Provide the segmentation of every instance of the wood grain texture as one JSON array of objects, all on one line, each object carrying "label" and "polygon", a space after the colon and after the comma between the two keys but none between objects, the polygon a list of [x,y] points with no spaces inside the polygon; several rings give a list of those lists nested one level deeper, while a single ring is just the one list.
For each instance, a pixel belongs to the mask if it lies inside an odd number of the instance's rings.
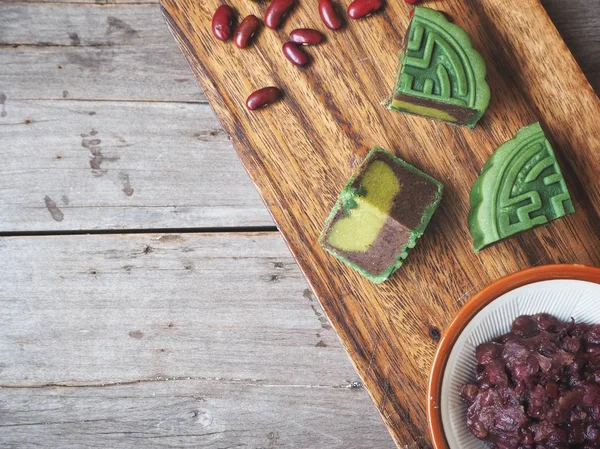
[{"label": "wood grain texture", "polygon": [[600,91],[600,33],[599,28],[600,18],[598,12],[600,5],[600,0],[571,0],[567,2],[563,0],[541,0],[544,7],[566,43],[583,70],[595,91]]},{"label": "wood grain texture", "polygon": [[[204,101],[203,93],[195,83],[188,67],[178,52],[158,12],[155,0],[146,3],[138,1],[97,2],[93,0],[57,1],[51,0],[47,2],[0,2],[0,42],[3,76],[2,89],[9,98],[62,99],[66,89],[70,99],[97,99],[165,101]],[[596,12],[600,7],[600,0],[570,0],[568,4],[561,0],[544,0],[543,4],[594,87],[600,89],[600,33],[598,25],[600,21]]]},{"label": "wood grain texture", "polygon": [[[5,143],[0,150],[8,161],[0,178],[0,230],[13,232],[38,230],[49,231],[186,227],[269,226],[272,222],[234,155],[211,111],[205,106],[180,106],[180,102],[204,103],[204,96],[169,33],[156,5],[142,4],[130,5],[114,4],[100,5],[90,1],[75,4],[0,2],[0,36],[2,79],[0,90],[6,97],[4,108],[8,115],[0,118],[0,138]],[[600,0],[574,0],[567,5],[561,1],[549,0],[544,2],[593,83],[600,86],[600,54],[597,50],[600,39],[600,18],[595,13],[600,7]],[[79,135],[93,128],[102,131],[111,156],[126,156],[130,168],[143,167],[145,174],[131,197],[124,197],[119,173],[120,162],[105,162],[102,166],[111,168],[107,176],[96,180],[90,175],[89,164],[90,152],[79,146]],[[65,213],[63,222],[56,222],[46,208],[44,199],[46,195]],[[93,70],[69,64],[58,70],[56,62],[76,58],[84,54]],[[63,170],[67,163],[52,160],[52,150],[70,152],[69,171]],[[161,134],[150,139],[142,133],[157,121],[161,123]],[[131,147],[122,149],[123,144],[108,137],[115,127]],[[185,188],[179,188],[171,170],[180,173]],[[216,177],[211,164],[197,163],[210,159],[217,166]],[[110,62],[124,54],[130,55],[118,63]],[[62,194],[70,198],[70,206],[61,201]],[[195,161],[187,163],[190,153]],[[98,115],[86,117],[85,112]],[[22,98],[32,99],[24,104]]]},{"label": "wood grain texture", "polygon": [[274,226],[271,218],[231,148],[230,142],[207,104],[80,101],[16,100],[8,98],[4,106],[6,115],[0,118],[0,137],[3,163],[0,167],[0,232],[73,230]]},{"label": "wood grain texture", "polygon": [[[38,4],[49,4],[72,5],[95,6],[107,7],[118,5],[134,5],[138,6],[147,5],[155,5],[159,3],[158,0],[5,0],[6,3]],[[549,0],[552,1],[560,1],[558,0]]]},{"label": "wood grain texture", "polygon": [[[223,164],[218,172],[228,176],[212,191],[219,210],[244,206],[241,201],[223,204],[222,192],[249,184],[226,143],[212,143],[210,134],[199,144],[189,136],[213,132],[215,123],[201,107],[178,112],[175,102],[160,108],[145,101],[202,102],[204,98],[174,45],[155,6],[136,0],[101,1],[85,0],[0,2],[0,90],[7,95],[7,115],[0,123],[13,123],[11,112],[26,111],[18,128],[0,126],[0,151],[4,163],[17,168],[0,176],[21,204],[9,220],[4,214],[17,205],[3,209],[0,217],[16,229],[59,229],[39,193],[50,193],[68,223],[62,230],[114,227],[147,227],[243,225],[269,215],[259,208],[221,216],[198,210],[188,216],[186,207],[169,208],[174,197],[188,205],[197,200],[206,205],[204,192],[195,183],[211,177],[210,164],[200,164],[196,151],[209,152],[212,160]],[[229,350],[228,366],[246,360],[248,351],[258,347],[262,358],[252,366],[272,380],[266,386],[227,378],[165,381],[149,377],[146,382],[109,386],[84,386],[98,366],[61,332],[76,340],[80,337],[71,321],[53,321],[44,347],[55,350],[43,360],[50,376],[42,378],[33,359],[11,372],[22,376],[1,378],[15,386],[27,386],[29,372],[38,373],[37,388],[0,389],[0,422],[3,448],[105,446],[108,439],[111,447],[207,447],[218,449],[240,446],[259,448],[390,448],[390,442],[363,390],[341,388],[357,378],[343,360],[337,339],[328,340],[326,352],[307,360],[303,372],[316,372],[332,382],[321,389],[310,383],[295,384],[284,377],[301,353],[295,352],[316,340],[302,336],[286,314],[292,301],[305,301],[295,292],[283,292],[276,300],[245,287],[240,293],[269,304],[254,308],[256,322],[269,324],[267,343],[259,331],[238,346],[234,336],[227,346],[218,336],[225,332],[233,336],[232,325],[201,320],[205,342]],[[38,268],[19,278],[25,285],[38,275],[37,289],[14,300],[48,304],[50,294],[57,303],[79,294],[77,308],[63,311],[90,324],[97,315],[106,331],[98,354],[114,351],[109,377],[95,376],[104,384],[133,374],[118,367],[137,353],[120,342],[135,341],[128,334],[137,322],[129,315],[118,322],[123,327],[110,328],[111,319],[118,315],[115,304],[100,300],[108,308],[100,311],[93,305],[100,295],[67,283],[56,288],[56,277],[82,269],[76,262],[91,262],[92,247],[99,249],[93,260],[112,257],[104,253],[121,248],[124,236],[115,243],[104,243],[113,237],[53,239],[53,245],[41,244],[45,239],[25,239],[0,257],[4,261],[22,251],[32,258],[19,266],[24,270]],[[592,84],[599,87],[599,0],[547,0],[543,2]],[[119,162],[104,163],[117,184],[109,186],[106,178],[95,186],[90,179],[89,150],[80,146],[80,133],[115,127],[135,150],[136,158],[131,160],[109,130],[103,138],[109,158],[116,153],[128,161],[127,166],[153,170],[152,180],[165,188],[140,197],[125,198],[117,177]],[[127,281],[128,300],[140,305],[142,294],[153,294],[143,286],[158,282],[157,277],[173,273],[172,283],[182,271],[163,269],[157,272],[153,261],[138,267],[153,274],[140,275],[132,286]],[[113,52],[85,48],[96,41],[107,44],[108,17],[115,17],[143,32],[143,40],[113,32]],[[68,176],[49,176],[52,166],[37,159],[51,155],[44,148],[66,148],[71,155]],[[142,158],[143,148],[171,156],[169,165],[176,168],[192,192],[186,199],[159,158]],[[18,365],[27,349],[27,342],[8,337],[4,360]],[[65,254],[49,259],[58,264],[54,275],[39,276],[47,268],[33,263],[41,252],[59,252],[64,244]],[[70,55],[84,55],[96,69],[74,66],[57,70],[54,61],[66,61]],[[165,316],[157,305],[164,299],[151,296],[152,310],[144,315],[144,324]],[[64,352],[57,349],[66,342],[69,365],[81,377],[61,377]],[[47,326],[45,310],[25,310],[20,322],[35,316],[41,327]],[[24,121],[32,117],[37,128],[36,118],[54,119],[39,132],[31,131]],[[71,194],[81,206],[71,211],[60,198],[67,189]],[[221,359],[206,357],[203,372],[219,371]],[[230,309],[230,301],[220,300],[212,312],[222,317]],[[68,385],[76,381],[78,388],[40,387],[45,380]],[[163,134],[141,135],[153,123],[161,123]],[[181,355],[169,359],[182,364],[187,372],[194,370]],[[39,337],[31,323],[24,326],[29,337]],[[132,247],[131,256],[123,265],[140,262]],[[156,333],[153,342],[167,342],[168,335]],[[241,192],[240,198],[257,201],[251,191]],[[69,33],[76,33],[82,49],[76,49]],[[289,265],[285,248],[276,259]],[[25,105],[11,103],[18,98],[34,99]],[[152,189],[146,172],[142,190]],[[241,253],[248,242],[232,243]],[[146,350],[139,359],[146,364],[150,359]],[[341,365],[348,372],[338,378],[327,373],[342,373]],[[204,147],[204,140],[217,148],[212,152]],[[281,344],[289,350],[269,352]],[[96,121],[84,115],[96,110]],[[234,283],[226,291],[235,292],[240,286]],[[156,237],[135,244],[153,244]],[[8,6],[19,9],[8,17]],[[94,99],[117,101],[92,102],[80,101]],[[116,63],[107,64],[114,51]],[[13,200],[4,195],[0,205]],[[186,164],[190,153],[196,162]],[[136,4],[117,7],[118,2]],[[119,282],[116,269],[112,281]],[[2,281],[0,292],[7,292]]]},{"label": "wood grain texture", "polygon": [[2,448],[66,447],[155,448],[173,447],[216,448],[333,448],[364,447],[389,448],[393,445],[341,345],[278,233],[238,234],[162,234],[1,238],[0,259],[5,261],[0,289],[0,329],[0,439]]},{"label": "wood grain texture", "polygon": [[[218,1],[163,0],[165,17],[243,162],[263,196],[287,242],[342,339],[398,446],[423,449],[430,446],[425,417],[425,384],[435,349],[435,329],[443,329],[471,293],[501,276],[529,266],[553,262],[598,263],[600,188],[596,175],[600,169],[600,138],[596,125],[600,115],[599,101],[538,1],[510,1],[482,0],[477,2],[431,1],[427,5],[446,11],[467,29],[488,63],[488,78],[493,90],[492,105],[474,132],[386,111],[379,103],[390,93],[402,38],[408,22],[409,8],[400,2],[387,5],[385,12],[352,24],[340,33],[327,33],[328,44],[310,50],[315,62],[305,70],[298,70],[281,57],[280,45],[291,28],[305,26],[321,28],[313,3],[301,1],[280,31],[261,33],[255,46],[244,52],[211,37],[210,20]],[[337,194],[369,147],[382,145],[446,184],[445,200],[426,234],[401,271],[382,287],[375,286],[327,255],[316,244],[318,233]],[[550,129],[577,207],[577,214],[507,241],[476,255],[472,251],[466,224],[469,190],[486,158],[521,127],[539,119]],[[244,109],[244,100],[253,89],[273,84],[283,88],[286,100],[253,114]],[[240,16],[250,13],[262,15],[263,6],[249,3],[237,6]]]},{"label": "wood grain texture", "polygon": [[164,24],[157,5],[112,5],[102,6],[13,3],[0,2],[0,47],[2,62],[2,81],[0,89],[9,99],[48,99],[166,101],[204,102],[205,98],[194,79],[184,59],[178,51]]},{"label": "wood grain texture", "polygon": [[365,390],[304,385],[263,386],[246,382],[229,382],[225,380],[174,380],[127,385],[75,388],[13,389],[0,391],[3,403],[2,412],[5,417],[0,425],[2,446],[6,449],[63,448],[165,449],[163,448],[224,449],[242,448],[265,449],[327,448],[332,449],[363,448],[392,449],[394,445],[372,405]]}]

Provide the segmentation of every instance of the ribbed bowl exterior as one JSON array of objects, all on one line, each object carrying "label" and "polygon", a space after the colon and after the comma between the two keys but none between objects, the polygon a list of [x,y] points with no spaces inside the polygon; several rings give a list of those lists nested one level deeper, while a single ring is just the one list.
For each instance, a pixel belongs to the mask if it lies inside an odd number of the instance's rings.
[{"label": "ribbed bowl exterior", "polygon": [[476,365],[475,350],[478,345],[498,337],[510,331],[513,320],[520,315],[529,315],[539,313],[549,313],[564,321],[574,319],[578,322],[584,322],[592,324],[600,323],[600,285],[592,282],[573,280],[548,280],[522,286],[500,296],[482,309],[467,325],[456,340],[448,359],[442,381],[440,408],[444,432],[450,449],[485,449],[489,446],[474,437],[466,426],[467,405],[460,398],[459,391],[462,384],[474,382]]}]

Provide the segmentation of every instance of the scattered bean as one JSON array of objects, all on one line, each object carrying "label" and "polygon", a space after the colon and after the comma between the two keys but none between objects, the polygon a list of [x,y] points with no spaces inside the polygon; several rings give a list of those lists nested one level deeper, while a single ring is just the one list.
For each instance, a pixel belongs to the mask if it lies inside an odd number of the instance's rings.
[{"label": "scattered bean", "polygon": [[234,10],[230,6],[226,5],[221,5],[215,12],[212,19],[212,31],[215,37],[220,40],[225,41],[229,39],[231,35],[232,31],[235,14]]},{"label": "scattered bean", "polygon": [[284,54],[289,61],[298,66],[304,66],[309,62],[309,58],[306,52],[303,50],[296,44],[292,42],[286,42],[282,48]]},{"label": "scattered bean", "polygon": [[256,16],[252,15],[248,15],[238,26],[235,32],[234,37],[234,42],[237,47],[241,49],[247,47],[250,42],[256,33],[259,27],[261,22]]},{"label": "scattered bean", "polygon": [[320,16],[322,21],[329,29],[334,30],[338,30],[342,27],[343,23],[340,15],[335,5],[332,0],[320,0],[318,6]]},{"label": "scattered bean", "polygon": [[265,87],[254,92],[247,98],[246,105],[248,109],[252,111],[271,104],[275,102],[281,98],[282,94],[281,90],[276,87]]},{"label": "scattered bean", "polygon": [[291,32],[289,36],[290,41],[300,45],[315,45],[321,43],[323,39],[323,35],[319,31],[312,29],[305,28],[303,29],[296,29]]},{"label": "scattered bean", "polygon": [[273,0],[267,9],[264,16],[264,20],[265,24],[268,28],[275,29],[279,27],[283,21],[285,17],[294,4],[294,0]]},{"label": "scattered bean", "polygon": [[414,5],[419,3],[423,0],[404,0],[406,4]]},{"label": "scattered bean", "polygon": [[354,0],[349,6],[347,12],[349,17],[353,19],[359,19],[363,17],[367,16],[380,9],[383,5],[383,0]]}]

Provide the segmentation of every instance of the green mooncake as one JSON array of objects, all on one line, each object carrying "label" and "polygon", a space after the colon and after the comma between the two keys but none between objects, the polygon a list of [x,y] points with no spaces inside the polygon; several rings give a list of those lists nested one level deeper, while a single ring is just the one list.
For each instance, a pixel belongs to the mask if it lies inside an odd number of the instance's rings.
[{"label": "green mooncake", "polygon": [[490,90],[486,80],[486,66],[482,57],[472,46],[471,39],[465,30],[448,20],[442,13],[426,7],[416,7],[411,21],[406,39],[406,48],[401,60],[397,84],[388,107],[392,110],[418,115],[472,128],[484,114],[490,102]]},{"label": "green mooncake", "polygon": [[423,233],[441,199],[443,187],[439,182],[388,152],[380,148],[374,148],[362,163],[357,174],[350,179],[344,188],[326,222],[318,242],[324,249],[356,270],[373,282],[380,283],[384,281],[401,266],[409,251]]},{"label": "green mooncake", "polygon": [[473,185],[470,196],[471,209],[468,219],[469,230],[474,240],[474,248],[476,252],[493,243],[518,233],[546,223],[574,212],[574,207],[553,150],[539,123],[535,123],[521,129],[514,138],[501,145],[485,164],[479,177]]}]

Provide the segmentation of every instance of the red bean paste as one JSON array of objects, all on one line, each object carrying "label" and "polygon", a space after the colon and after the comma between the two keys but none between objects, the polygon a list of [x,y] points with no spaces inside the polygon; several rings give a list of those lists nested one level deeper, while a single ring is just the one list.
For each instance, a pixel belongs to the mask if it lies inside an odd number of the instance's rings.
[{"label": "red bean paste", "polygon": [[475,383],[463,385],[460,394],[468,404],[467,425],[476,438],[491,443],[491,449],[600,449],[600,326],[573,322],[563,322],[548,314],[538,314],[531,316],[521,316],[515,319],[510,332],[489,343],[480,344],[476,350],[477,370]]}]

